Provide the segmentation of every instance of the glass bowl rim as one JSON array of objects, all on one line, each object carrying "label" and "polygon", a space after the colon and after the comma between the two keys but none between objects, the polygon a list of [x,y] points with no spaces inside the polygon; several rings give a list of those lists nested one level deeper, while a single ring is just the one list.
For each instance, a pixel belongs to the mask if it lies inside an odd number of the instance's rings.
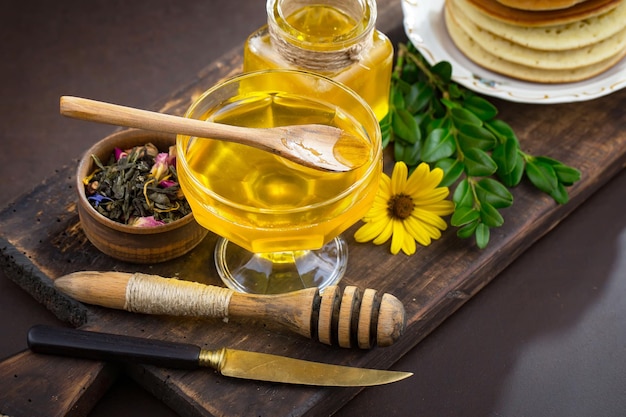
[{"label": "glass bowl rim", "polygon": [[[183,117],[189,117],[206,97],[221,88],[226,88],[232,84],[248,78],[259,77],[269,74],[285,74],[316,78],[329,83],[338,88],[358,102],[365,112],[370,116],[374,126],[374,138],[368,138],[375,148],[374,156],[366,171],[354,182],[340,193],[324,201],[299,207],[285,209],[267,208],[259,208],[234,202],[221,196],[205,186],[193,175],[188,175],[188,179],[193,182],[194,186],[210,195],[214,199],[227,206],[253,213],[274,215],[296,213],[333,204],[360,188],[362,184],[372,177],[379,164],[382,168],[383,151],[380,125],[373,110],[361,96],[345,85],[327,76],[303,70],[279,68],[281,69],[269,69],[257,70],[238,74],[225,79],[208,89],[196,99],[185,113]],[[190,135],[177,135],[176,143],[177,149],[177,160],[186,174],[191,171],[187,163],[186,154],[182,144],[184,140],[190,139]]]}]

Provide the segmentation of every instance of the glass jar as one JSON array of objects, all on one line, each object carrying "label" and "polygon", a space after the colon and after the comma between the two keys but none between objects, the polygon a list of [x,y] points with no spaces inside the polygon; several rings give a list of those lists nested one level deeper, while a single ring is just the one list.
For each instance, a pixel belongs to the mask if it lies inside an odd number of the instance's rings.
[{"label": "glass jar", "polygon": [[243,70],[247,72],[257,70],[283,68],[304,70],[321,74],[334,79],[357,92],[371,107],[379,121],[387,114],[393,55],[393,46],[390,40],[381,32],[375,29],[377,13],[375,0],[268,0],[266,6],[268,17],[268,23],[249,36],[245,44]]}]

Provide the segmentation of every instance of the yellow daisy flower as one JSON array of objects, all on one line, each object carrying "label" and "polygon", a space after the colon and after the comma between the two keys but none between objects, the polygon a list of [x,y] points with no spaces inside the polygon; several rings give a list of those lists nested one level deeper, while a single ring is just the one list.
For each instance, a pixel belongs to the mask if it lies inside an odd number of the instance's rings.
[{"label": "yellow daisy flower", "polygon": [[407,180],[408,170],[406,164],[402,161],[395,163],[391,179],[384,173],[381,178],[379,191],[371,208],[363,219],[365,224],[357,230],[354,237],[357,242],[366,242],[372,240],[374,244],[381,245],[391,238],[391,253],[395,255],[401,250],[409,256],[416,252],[416,241],[425,247],[434,239],[441,237],[441,232],[447,228],[447,224],[441,217],[452,213],[454,209],[454,202],[444,199],[449,195],[448,187],[438,187],[445,173],[439,168],[431,169],[426,163],[421,163]]}]

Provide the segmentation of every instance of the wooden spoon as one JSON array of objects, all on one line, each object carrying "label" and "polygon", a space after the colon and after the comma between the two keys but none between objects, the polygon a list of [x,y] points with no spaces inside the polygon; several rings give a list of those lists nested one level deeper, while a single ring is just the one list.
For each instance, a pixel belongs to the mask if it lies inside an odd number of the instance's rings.
[{"label": "wooden spoon", "polygon": [[358,168],[367,162],[370,152],[370,145],[364,140],[349,134],[338,128],[319,124],[311,124],[275,127],[271,128],[256,128],[242,127],[210,122],[132,108],[78,97],[62,96],[60,100],[60,114],[73,118],[147,130],[222,140],[246,145],[276,154],[301,165],[322,171],[343,172]]}]

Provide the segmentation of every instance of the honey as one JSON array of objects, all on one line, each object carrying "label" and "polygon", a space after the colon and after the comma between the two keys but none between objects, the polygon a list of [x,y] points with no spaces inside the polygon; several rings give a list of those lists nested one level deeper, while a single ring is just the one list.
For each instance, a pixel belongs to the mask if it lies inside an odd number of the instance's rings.
[{"label": "honey", "polygon": [[329,77],[351,88],[366,101],[380,120],[387,114],[393,53],[393,45],[385,35],[374,27],[377,13],[375,0],[298,1],[286,0],[267,0],[268,23],[250,35],[245,44],[243,70],[247,72],[261,69],[282,68],[300,69],[315,72]]},{"label": "honey", "polygon": [[305,73],[287,74],[279,72],[247,77],[247,84],[239,84],[239,89],[228,99],[220,98],[217,105],[205,108],[195,107],[193,118],[234,125],[252,127],[269,127],[309,123],[325,124],[341,128],[347,133],[361,139],[370,150],[368,162],[355,170],[341,173],[331,173],[304,167],[273,154],[243,145],[203,138],[179,137],[178,143],[179,165],[179,180],[198,223],[243,248],[256,253],[318,249],[363,217],[371,205],[378,188],[379,175],[382,168],[380,133],[375,117],[361,100],[361,110],[357,110],[353,94],[347,94],[337,83],[329,87],[325,81],[317,85],[324,88],[320,98],[297,92],[312,79]]}]

